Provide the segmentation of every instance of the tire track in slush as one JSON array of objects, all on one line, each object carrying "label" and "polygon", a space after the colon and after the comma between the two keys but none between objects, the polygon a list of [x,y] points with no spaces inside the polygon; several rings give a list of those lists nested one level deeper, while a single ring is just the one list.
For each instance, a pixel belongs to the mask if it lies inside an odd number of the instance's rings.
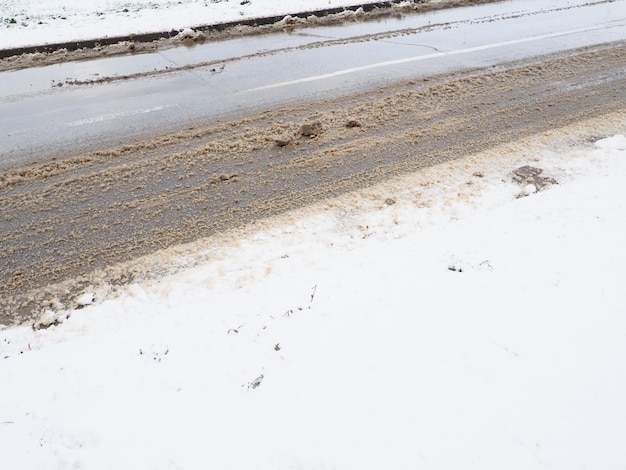
[{"label": "tire track in slush", "polygon": [[103,283],[115,285],[160,274],[167,266],[131,261],[161,250],[249,224],[257,220],[381,182],[394,177],[545,131],[624,109],[626,98],[624,43],[582,49],[494,68],[479,69],[399,83],[361,94],[285,107],[228,122],[204,125],[166,136],[109,149],[99,149],[78,157],[13,169],[0,174],[0,267],[0,324],[29,321],[48,305],[71,305],[71,299],[87,287]]}]

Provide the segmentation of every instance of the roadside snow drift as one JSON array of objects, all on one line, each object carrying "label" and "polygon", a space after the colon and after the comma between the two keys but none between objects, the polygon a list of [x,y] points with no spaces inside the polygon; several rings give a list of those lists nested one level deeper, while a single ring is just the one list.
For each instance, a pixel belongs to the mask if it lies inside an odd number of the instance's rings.
[{"label": "roadside snow drift", "polygon": [[82,0],[7,0],[0,3],[0,50],[10,48],[140,34],[184,29],[198,26],[232,22],[248,19],[287,15],[296,11],[313,11],[358,5],[364,3],[353,0],[180,0],[176,1],[166,0],[108,0],[104,1]]},{"label": "roadside snow drift", "polygon": [[[349,205],[332,201],[286,217],[246,238],[215,247],[214,260],[155,282],[131,286],[115,299],[86,291],[80,310],[57,313],[62,323],[45,329],[13,328],[0,331],[0,436],[3,468],[168,469],[172,468],[259,469],[442,469],[623,468],[626,463],[626,322],[623,284],[626,272],[626,137],[616,136],[558,152],[528,148],[514,164],[496,170],[485,159],[454,163],[431,170],[429,180],[403,179],[401,192],[387,185],[347,197]],[[512,170],[525,165],[540,169],[551,184],[514,180]]]}]

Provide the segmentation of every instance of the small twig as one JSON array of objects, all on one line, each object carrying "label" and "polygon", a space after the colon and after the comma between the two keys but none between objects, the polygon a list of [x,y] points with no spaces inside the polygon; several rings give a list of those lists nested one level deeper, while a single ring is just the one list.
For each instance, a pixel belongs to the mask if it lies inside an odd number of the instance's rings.
[{"label": "small twig", "polygon": [[309,307],[308,307],[310,310],[311,306],[312,302],[313,302],[316,291],[317,285],[317,283],[312,289],[311,297]]},{"label": "small twig", "polygon": [[489,260],[485,260],[478,265],[482,266],[486,266],[489,270],[493,271],[493,268],[489,262]]},{"label": "small twig", "polygon": [[248,390],[257,388],[261,383],[264,377],[264,376],[262,373],[260,376],[255,379],[251,382],[248,383]]}]

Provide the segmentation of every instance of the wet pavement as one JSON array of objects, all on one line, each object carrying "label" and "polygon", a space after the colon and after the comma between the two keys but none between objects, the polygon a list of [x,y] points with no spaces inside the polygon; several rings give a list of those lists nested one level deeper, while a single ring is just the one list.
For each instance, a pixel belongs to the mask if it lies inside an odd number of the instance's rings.
[{"label": "wet pavement", "polygon": [[139,55],[0,73],[0,242],[0,323],[25,322],[46,307],[65,304],[89,285],[122,285],[167,271],[172,265],[162,250],[245,227],[261,219],[370,186],[410,172],[524,138],[624,110],[626,103],[626,53],[625,30],[626,0],[584,2],[580,1],[510,1],[373,23],[355,23],[339,28],[318,28]]},{"label": "wet pavement", "polygon": [[626,1],[511,0],[502,2],[369,22],[295,30],[291,32],[238,38],[189,47],[180,47],[151,53],[61,64],[0,73],[0,133],[0,169],[74,155],[86,150],[182,129],[200,122],[207,123],[294,102],[325,98],[384,85],[390,82],[489,65],[596,44],[626,39]]}]

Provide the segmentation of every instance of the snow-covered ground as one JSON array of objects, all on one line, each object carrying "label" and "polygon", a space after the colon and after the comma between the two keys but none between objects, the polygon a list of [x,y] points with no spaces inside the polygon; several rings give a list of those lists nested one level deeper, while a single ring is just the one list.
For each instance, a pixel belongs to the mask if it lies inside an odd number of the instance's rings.
[{"label": "snow-covered ground", "polygon": [[[623,469],[626,464],[626,296],[623,289],[626,276],[626,139],[622,134],[585,143],[581,129],[563,135],[554,133],[433,168],[354,194],[275,218],[243,236],[225,235],[193,246],[206,260],[199,265],[156,281],[134,285],[112,297],[103,290],[81,296],[86,308],[56,314],[66,321],[49,329],[10,328],[0,331],[0,452],[3,469],[86,469],[471,469]],[[559,181],[541,190],[511,181],[511,170],[527,164],[544,170],[542,175]],[[606,126],[596,123],[595,132],[626,130],[626,116],[620,115]]]},{"label": "snow-covered ground", "polygon": [[[224,234],[188,247],[185,255],[167,254],[175,265],[195,254],[202,260],[193,268],[113,293],[102,286],[78,298],[84,309],[48,313],[45,321],[62,320],[59,325],[35,331],[29,326],[0,329],[0,467],[10,469],[416,469],[622,469],[626,467],[626,295],[623,288],[626,277],[626,137],[619,135],[587,143],[590,128],[546,135],[439,166],[367,190],[272,219],[243,234]],[[182,1],[8,1],[0,2],[0,48],[172,29],[235,19],[354,4],[343,0]],[[559,181],[536,193],[535,185],[513,183],[510,172],[524,164],[544,170],[541,175]],[[594,123],[595,136],[626,133],[626,115]]]},{"label": "snow-covered ground", "polygon": [[164,31],[178,30],[199,26],[272,16],[279,16],[301,11],[312,11],[358,5],[366,2],[354,0],[131,0],[1,0],[0,5],[0,49],[92,39]]}]

